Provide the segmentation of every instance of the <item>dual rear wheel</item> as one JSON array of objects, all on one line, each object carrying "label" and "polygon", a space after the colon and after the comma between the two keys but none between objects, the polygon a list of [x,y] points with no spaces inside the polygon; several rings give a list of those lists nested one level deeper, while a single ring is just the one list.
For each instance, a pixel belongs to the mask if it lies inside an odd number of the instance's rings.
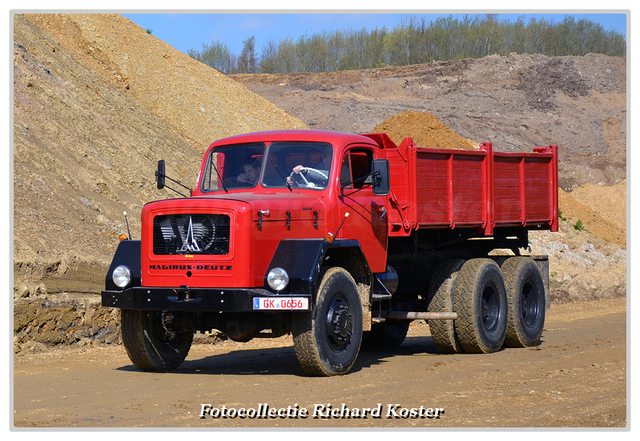
[{"label": "dual rear wheel", "polygon": [[487,353],[496,351],[503,347],[517,347],[534,346],[539,343],[544,324],[546,303],[543,280],[537,265],[531,258],[517,256],[505,260],[501,268],[493,259],[484,258],[465,261],[458,259],[444,261],[433,275],[430,290],[429,312],[456,312],[459,318],[455,321],[429,320],[433,342],[441,353]]},{"label": "dual rear wheel", "polygon": [[542,277],[537,265],[532,259],[524,257],[513,257],[506,260],[501,267],[507,290],[507,299],[509,306],[509,312],[505,342],[506,347],[519,347],[534,346],[539,343],[544,326],[546,307],[545,291]]}]

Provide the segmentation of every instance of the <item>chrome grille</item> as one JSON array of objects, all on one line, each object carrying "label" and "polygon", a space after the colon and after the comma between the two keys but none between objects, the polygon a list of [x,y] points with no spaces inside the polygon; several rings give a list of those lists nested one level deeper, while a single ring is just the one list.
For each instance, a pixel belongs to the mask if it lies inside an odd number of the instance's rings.
[{"label": "chrome grille", "polygon": [[202,254],[225,255],[229,253],[230,220],[229,215],[215,214],[173,214],[171,215],[159,215],[154,218],[153,229],[153,254],[158,255],[185,254]]}]

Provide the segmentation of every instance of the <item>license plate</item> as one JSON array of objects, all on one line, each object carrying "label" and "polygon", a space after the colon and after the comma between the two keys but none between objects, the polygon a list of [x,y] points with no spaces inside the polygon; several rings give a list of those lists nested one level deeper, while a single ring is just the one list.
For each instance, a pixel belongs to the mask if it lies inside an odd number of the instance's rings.
[{"label": "license plate", "polygon": [[270,297],[268,298],[254,298],[253,309],[256,310],[309,310],[309,298],[276,298]]}]

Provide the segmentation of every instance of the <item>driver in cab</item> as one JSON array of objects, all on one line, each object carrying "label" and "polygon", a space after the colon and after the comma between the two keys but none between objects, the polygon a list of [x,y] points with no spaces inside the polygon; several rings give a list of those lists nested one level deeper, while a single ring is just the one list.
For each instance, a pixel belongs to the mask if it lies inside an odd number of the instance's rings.
[{"label": "driver in cab", "polygon": [[[315,160],[316,165],[311,167],[305,166],[301,164],[294,167],[289,177],[286,178],[288,185],[293,185],[305,188],[323,188],[327,185],[330,166],[330,158],[324,153],[319,153],[319,159]],[[310,156],[310,162],[314,159]]]}]

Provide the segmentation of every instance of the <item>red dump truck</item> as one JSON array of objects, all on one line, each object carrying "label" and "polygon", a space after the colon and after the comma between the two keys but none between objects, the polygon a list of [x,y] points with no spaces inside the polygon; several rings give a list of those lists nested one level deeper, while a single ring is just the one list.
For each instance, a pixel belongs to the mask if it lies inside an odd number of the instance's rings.
[{"label": "red dump truck", "polygon": [[[297,359],[306,374],[327,376],[347,373],[356,361],[361,345],[394,347],[402,343],[412,320],[427,320],[435,346],[443,353],[488,353],[507,347],[539,345],[548,303],[548,257],[527,255],[529,230],[558,230],[557,146],[537,147],[530,153],[499,153],[488,143],[473,151],[417,147],[409,137],[397,145],[385,134],[358,135],[325,131],[305,130],[252,133],[218,140],[205,152],[195,187],[182,197],[145,204],[141,216],[141,240],[121,240],[107,275],[101,304],[121,309],[122,340],[132,362],[142,370],[175,370],[185,359],[196,331],[205,332],[217,329],[235,341],[246,342],[255,337],[276,337],[292,332]],[[160,160],[156,178],[158,188],[168,187],[165,166]]]}]

